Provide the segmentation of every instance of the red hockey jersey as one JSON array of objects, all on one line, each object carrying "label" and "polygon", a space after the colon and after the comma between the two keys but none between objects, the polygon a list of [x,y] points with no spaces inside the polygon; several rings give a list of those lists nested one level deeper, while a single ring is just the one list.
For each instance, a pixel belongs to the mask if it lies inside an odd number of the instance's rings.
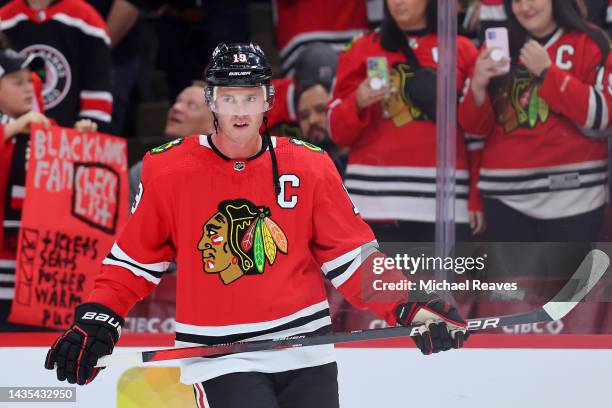
[{"label": "red hockey jersey", "polygon": [[24,54],[37,54],[46,60],[46,73],[43,86],[44,109],[46,114],[57,121],[60,126],[72,127],[79,118],[87,118],[97,121],[101,130],[111,121],[112,103],[112,96],[110,92],[110,42],[105,23],[92,6],[82,0],[58,0],[43,10],[35,10],[28,5],[26,0],[13,0],[0,9],[0,28],[8,37],[12,47]]},{"label": "red hockey jersey", "polygon": [[[139,193],[132,208],[132,214],[106,259],[89,300],[104,304],[122,315],[157,286],[172,258],[177,261],[176,338],[178,344],[211,344],[299,335],[311,335],[329,332],[331,323],[323,279],[324,274],[354,305],[365,306],[358,270],[370,252],[375,252],[374,235],[361,219],[345,191],[333,163],[321,149],[295,139],[273,138],[282,192],[276,197],[272,181],[272,163],[265,145],[256,156],[242,160],[229,159],[217,150],[209,136],[201,135],[176,140],[153,150],[145,156]],[[193,359],[184,361],[181,380],[186,383],[194,383],[235,371],[277,372],[333,362],[332,345],[299,349],[259,352],[209,359]],[[392,324],[396,324],[393,312],[397,303],[406,299],[406,293],[398,293],[396,299],[367,305]]]},{"label": "red hockey jersey", "polygon": [[[348,50],[340,55],[337,72],[337,80],[328,116],[332,139],[338,144],[350,148],[345,180],[346,187],[366,220],[381,220],[392,219],[431,222],[435,222],[436,174],[436,125],[402,92],[413,73],[402,52],[389,52],[381,46],[378,32],[373,32],[357,40]],[[398,90],[385,103],[372,105],[359,113],[356,100],[356,91],[359,85],[367,76],[367,57],[387,57],[392,87]],[[457,136],[457,183],[456,218],[458,222],[467,222],[470,185],[466,144],[460,130]],[[437,64],[437,37],[434,33],[410,38],[410,43],[421,66],[435,68]],[[467,38],[459,37],[457,83],[459,93],[478,51]],[[471,209],[478,210],[478,200],[474,193]],[[469,147],[476,149],[482,147],[476,144]]]},{"label": "red hockey jersey", "polygon": [[595,42],[585,34],[574,32],[564,32],[560,28],[545,46],[553,62],[542,83],[524,69],[518,69],[501,79],[494,96],[488,96],[482,107],[477,107],[469,90],[459,109],[460,123],[466,131],[486,138],[479,184],[483,195],[493,197],[534,218],[551,219],[581,214],[602,206],[606,200],[607,156],[606,130],[610,127],[610,116],[612,112],[611,56],[601,65],[601,53]]},{"label": "red hockey jersey", "polygon": [[276,27],[276,35],[277,47],[280,51],[283,72],[287,74],[292,73],[294,64],[303,46],[313,42],[322,41],[332,46],[336,51],[340,51],[354,36],[368,29],[368,21],[366,0],[273,0],[274,23]]}]

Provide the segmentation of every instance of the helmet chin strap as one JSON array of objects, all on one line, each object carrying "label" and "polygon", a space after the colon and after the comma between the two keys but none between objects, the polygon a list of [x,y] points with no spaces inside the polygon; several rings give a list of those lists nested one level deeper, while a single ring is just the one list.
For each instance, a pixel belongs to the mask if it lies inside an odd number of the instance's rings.
[{"label": "helmet chin strap", "polygon": [[218,119],[215,112],[211,112],[213,116],[213,125],[215,129],[215,133],[218,133],[219,129],[219,124]]},{"label": "helmet chin strap", "polygon": [[273,184],[276,196],[280,195],[281,189],[279,179],[278,165],[276,156],[270,133],[268,127],[268,116],[265,112],[263,120],[265,130],[264,132],[264,136],[268,145],[269,152],[271,157],[273,177]]}]

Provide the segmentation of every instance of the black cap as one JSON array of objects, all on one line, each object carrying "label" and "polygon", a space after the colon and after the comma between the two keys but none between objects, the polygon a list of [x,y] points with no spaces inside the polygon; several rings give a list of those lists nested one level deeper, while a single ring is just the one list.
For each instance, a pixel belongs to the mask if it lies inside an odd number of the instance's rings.
[{"label": "black cap", "polygon": [[204,79],[209,86],[227,86],[232,87],[249,86],[269,85],[272,74],[272,70],[266,59],[264,54],[260,47],[252,43],[242,43],[230,44],[220,43],[215,49],[207,66],[205,72]]},{"label": "black cap", "polygon": [[34,71],[42,70],[45,66],[45,62],[43,58],[35,54],[31,54],[26,57],[23,56],[13,49],[6,48],[4,49],[0,49],[0,77],[20,70],[28,68]]},{"label": "black cap", "polygon": [[305,90],[315,85],[319,84],[326,88],[328,92],[330,91],[335,77],[335,73],[338,60],[338,55],[336,51],[327,44],[322,42],[315,42],[304,47],[296,61],[294,75],[297,84],[300,89]]}]

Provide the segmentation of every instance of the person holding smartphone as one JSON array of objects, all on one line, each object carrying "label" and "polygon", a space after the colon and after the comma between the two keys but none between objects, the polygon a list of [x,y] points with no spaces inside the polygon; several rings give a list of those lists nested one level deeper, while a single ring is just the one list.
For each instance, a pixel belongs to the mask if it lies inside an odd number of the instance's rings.
[{"label": "person holding smartphone", "polygon": [[478,185],[484,196],[488,239],[492,241],[596,241],[601,226],[606,195],[608,149],[606,140],[611,122],[612,97],[610,48],[606,34],[586,21],[576,0],[563,1],[543,0],[505,0],[504,6],[508,17],[510,72],[506,75],[502,67],[508,63],[507,59],[491,58],[497,48],[484,49],[476,61],[470,86],[459,108],[459,122],[466,131],[486,139]]},{"label": "person holding smartphone", "polygon": [[[337,72],[337,79],[328,115],[331,137],[337,144],[350,148],[345,184],[352,199],[364,218],[372,227],[379,241],[435,241],[436,192],[436,74],[438,57],[437,20],[437,2],[433,0],[385,0],[384,5],[384,19],[380,29],[358,38],[340,55]],[[468,240],[470,235],[468,209],[472,210],[473,232],[480,232],[482,227],[476,191],[470,188],[470,174],[466,144],[460,131],[457,141],[457,197],[456,202],[457,240]],[[459,94],[478,51],[467,38],[459,37],[457,83]]]}]

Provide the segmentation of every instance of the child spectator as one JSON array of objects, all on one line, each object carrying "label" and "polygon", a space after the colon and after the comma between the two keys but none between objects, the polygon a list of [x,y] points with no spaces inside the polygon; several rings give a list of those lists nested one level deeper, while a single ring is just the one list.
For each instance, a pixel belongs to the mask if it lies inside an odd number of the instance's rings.
[{"label": "child spectator", "polygon": [[[5,325],[14,294],[15,272],[15,258],[18,232],[20,227],[22,206],[25,195],[25,186],[30,125],[38,124],[48,128],[51,124],[51,120],[41,113],[33,110],[37,97],[32,79],[33,75],[30,70],[38,70],[44,66],[44,61],[33,55],[26,58],[10,48],[0,49],[0,201],[0,217],[3,221],[3,226],[0,232],[0,331],[13,327],[25,328],[21,326]],[[88,120],[81,120],[74,126],[81,131],[96,131],[96,124]]]},{"label": "child spectator", "polygon": [[112,96],[110,90],[110,57],[109,46],[110,42],[105,23],[97,12],[83,0],[13,0],[0,9],[0,28],[7,36],[12,46],[24,55],[39,55],[47,61],[43,87],[44,111],[61,126],[71,126],[80,118],[86,118],[96,122],[104,132],[111,122],[112,105]]}]

